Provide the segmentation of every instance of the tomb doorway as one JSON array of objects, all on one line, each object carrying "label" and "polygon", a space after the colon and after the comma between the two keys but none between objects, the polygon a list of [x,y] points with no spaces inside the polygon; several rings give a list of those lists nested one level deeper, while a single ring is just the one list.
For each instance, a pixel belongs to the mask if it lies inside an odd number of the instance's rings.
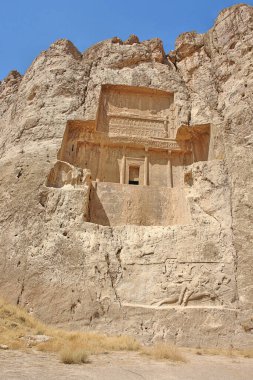
[{"label": "tomb doorway", "polygon": [[140,167],[138,166],[129,166],[129,182],[127,182],[131,185],[139,185],[140,179],[139,180],[140,176]]}]

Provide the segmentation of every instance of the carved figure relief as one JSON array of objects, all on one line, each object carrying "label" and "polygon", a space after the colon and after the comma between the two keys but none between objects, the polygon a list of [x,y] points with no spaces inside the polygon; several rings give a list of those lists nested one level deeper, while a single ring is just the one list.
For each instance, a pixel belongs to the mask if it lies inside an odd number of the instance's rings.
[{"label": "carved figure relief", "polygon": [[224,272],[224,264],[219,264],[214,273],[212,271],[213,268],[208,267],[207,264],[196,264],[194,265],[189,263],[184,265],[174,264],[175,275],[168,276],[166,282],[162,284],[162,293],[166,292],[166,297],[155,303],[158,307],[166,305],[173,305],[186,306],[190,303],[194,303],[194,301],[207,303],[208,304],[222,305],[223,301],[222,292],[226,291],[231,292],[230,288],[228,285],[231,280]]},{"label": "carved figure relief", "polygon": [[49,174],[46,183],[46,187],[52,187],[59,188],[68,185],[70,185],[74,187],[81,186],[88,183],[90,179],[90,172],[81,168],[73,166],[66,162],[62,161],[57,161],[53,168],[51,170]]}]

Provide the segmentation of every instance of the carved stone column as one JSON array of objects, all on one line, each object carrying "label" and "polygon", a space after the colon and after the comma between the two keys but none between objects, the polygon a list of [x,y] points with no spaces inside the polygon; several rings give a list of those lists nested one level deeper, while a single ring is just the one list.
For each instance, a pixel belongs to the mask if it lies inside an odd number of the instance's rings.
[{"label": "carved stone column", "polygon": [[104,150],[104,146],[102,143],[99,148],[100,153],[99,156],[99,161],[98,165],[97,176],[96,181],[98,182],[103,181],[102,174],[103,176],[103,166],[102,168],[104,158],[103,156]]},{"label": "carved stone column", "polygon": [[168,151],[168,157],[167,174],[167,183],[169,188],[173,188],[173,180],[172,163],[172,155],[171,151]]},{"label": "carved stone column", "polygon": [[144,167],[144,186],[147,186],[149,183],[149,167],[148,152],[148,148],[145,148],[145,152]]},{"label": "carved stone column", "polygon": [[126,166],[126,162],[125,149],[123,149],[123,155],[121,163],[120,176],[120,184],[124,184],[125,182],[125,176]]}]

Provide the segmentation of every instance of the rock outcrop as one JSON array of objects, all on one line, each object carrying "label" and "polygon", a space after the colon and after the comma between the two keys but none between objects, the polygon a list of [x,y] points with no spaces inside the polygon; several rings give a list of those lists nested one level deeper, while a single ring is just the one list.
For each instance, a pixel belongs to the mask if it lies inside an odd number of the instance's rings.
[{"label": "rock outcrop", "polygon": [[[23,77],[13,70],[0,84],[0,197],[1,203],[0,226],[0,293],[9,300],[25,307],[47,322],[81,328],[100,329],[104,331],[133,334],[149,340],[164,339],[187,346],[251,346],[253,334],[253,257],[252,253],[253,233],[252,229],[253,213],[253,131],[253,95],[252,39],[253,35],[253,7],[239,4],[221,12],[211,30],[204,34],[185,33],[177,38],[175,51],[166,55],[161,41],[157,39],[141,42],[133,34],[125,43],[116,37],[102,42],[81,53],[67,40],[58,40],[37,57]],[[145,226],[127,225],[111,227],[85,222],[89,184],[89,173],[78,171],[65,163],[61,164],[61,186],[55,186],[56,176],[52,168],[58,155],[67,120],[95,119],[102,84],[138,86],[160,89],[174,93],[178,125],[192,126],[207,123],[212,127],[208,161],[194,163],[188,167],[185,176],[185,191],[191,214],[191,221],[183,224],[163,226]]]}]

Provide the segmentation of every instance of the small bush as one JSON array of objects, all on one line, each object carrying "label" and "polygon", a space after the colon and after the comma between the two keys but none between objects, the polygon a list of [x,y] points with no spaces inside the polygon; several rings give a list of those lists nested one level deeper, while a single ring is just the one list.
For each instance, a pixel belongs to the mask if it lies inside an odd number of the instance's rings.
[{"label": "small bush", "polygon": [[167,344],[165,343],[158,343],[153,346],[144,348],[142,350],[143,353],[155,359],[164,359],[175,362],[186,362],[186,360],[182,353],[180,351],[176,346]]},{"label": "small bush", "polygon": [[88,361],[89,363],[88,356],[85,350],[81,349],[74,350],[70,347],[67,347],[60,351],[60,359],[63,363],[68,364],[77,364],[88,363]]}]

